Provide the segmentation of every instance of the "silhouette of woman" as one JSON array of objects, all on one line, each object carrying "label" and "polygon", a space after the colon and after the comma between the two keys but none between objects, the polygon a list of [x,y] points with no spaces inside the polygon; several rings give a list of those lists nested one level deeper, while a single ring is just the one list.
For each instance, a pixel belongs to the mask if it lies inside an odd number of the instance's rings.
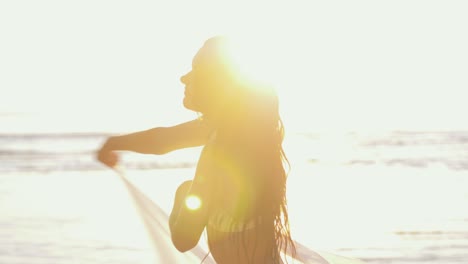
[{"label": "silhouette of woman", "polygon": [[180,78],[185,87],[184,106],[188,109],[201,113],[200,118],[171,127],[158,127],[130,134],[109,137],[97,154],[98,160],[112,168],[118,161],[117,151],[131,151],[148,154],[162,154],[178,149],[199,146],[204,146],[198,162],[194,178],[180,185],[177,191],[169,222],[173,244],[179,251],[184,252],[196,246],[202,233],[206,228],[209,248],[213,257],[217,263],[271,263],[276,264],[283,263],[280,252],[288,250],[294,252],[295,247],[290,235],[286,199],[286,181],[287,175],[284,166],[287,161],[282,146],[284,130],[279,114],[278,98],[273,88],[247,80],[240,70],[241,65],[235,62],[229,52],[230,43],[225,37],[214,37],[207,40],[192,60],[192,70]]}]

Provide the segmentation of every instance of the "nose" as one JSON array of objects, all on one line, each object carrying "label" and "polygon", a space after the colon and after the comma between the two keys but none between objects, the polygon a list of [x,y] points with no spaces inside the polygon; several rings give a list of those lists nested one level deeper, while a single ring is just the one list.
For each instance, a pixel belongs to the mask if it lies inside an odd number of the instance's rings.
[{"label": "nose", "polygon": [[186,85],[188,84],[190,72],[180,77],[180,81],[184,84]]}]

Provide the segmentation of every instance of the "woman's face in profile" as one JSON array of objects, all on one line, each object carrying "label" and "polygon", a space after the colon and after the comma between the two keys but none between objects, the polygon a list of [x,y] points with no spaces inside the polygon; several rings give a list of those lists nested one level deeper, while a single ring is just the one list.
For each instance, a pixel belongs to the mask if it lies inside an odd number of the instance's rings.
[{"label": "woman's face in profile", "polygon": [[185,108],[206,114],[209,110],[213,108],[219,96],[220,89],[223,84],[222,74],[220,64],[216,64],[215,56],[211,56],[209,48],[203,46],[195,56],[192,62],[192,69],[186,74],[182,76],[180,80],[185,86],[184,98],[183,103]]}]

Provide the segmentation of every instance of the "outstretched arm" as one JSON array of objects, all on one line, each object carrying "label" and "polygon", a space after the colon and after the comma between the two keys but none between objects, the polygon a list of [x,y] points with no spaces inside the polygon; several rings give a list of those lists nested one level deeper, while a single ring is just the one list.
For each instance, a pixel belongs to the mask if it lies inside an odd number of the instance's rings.
[{"label": "outstretched arm", "polygon": [[98,160],[111,167],[113,167],[118,160],[114,151],[131,151],[144,154],[164,154],[174,150],[191,147],[201,146],[206,143],[212,130],[206,123],[201,120],[197,119],[170,127],[158,127],[142,131],[124,135],[109,137],[97,154]]}]

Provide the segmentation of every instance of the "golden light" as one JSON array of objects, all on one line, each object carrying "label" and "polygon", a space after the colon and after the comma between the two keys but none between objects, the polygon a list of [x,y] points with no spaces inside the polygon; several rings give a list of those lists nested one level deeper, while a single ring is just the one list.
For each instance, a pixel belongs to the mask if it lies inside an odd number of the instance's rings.
[{"label": "golden light", "polygon": [[190,196],[186,197],[185,202],[186,207],[191,210],[197,210],[201,207],[202,203],[200,198],[198,196],[192,195],[188,195]]},{"label": "golden light", "polygon": [[271,45],[267,46],[266,41],[260,41],[258,38],[254,41],[246,36],[228,36],[228,42],[223,52],[229,66],[235,72],[234,74],[240,82],[250,84],[247,86],[257,89],[261,89],[274,84],[275,78],[278,74],[275,70],[277,66],[275,63],[271,63],[271,59],[274,55]]}]

